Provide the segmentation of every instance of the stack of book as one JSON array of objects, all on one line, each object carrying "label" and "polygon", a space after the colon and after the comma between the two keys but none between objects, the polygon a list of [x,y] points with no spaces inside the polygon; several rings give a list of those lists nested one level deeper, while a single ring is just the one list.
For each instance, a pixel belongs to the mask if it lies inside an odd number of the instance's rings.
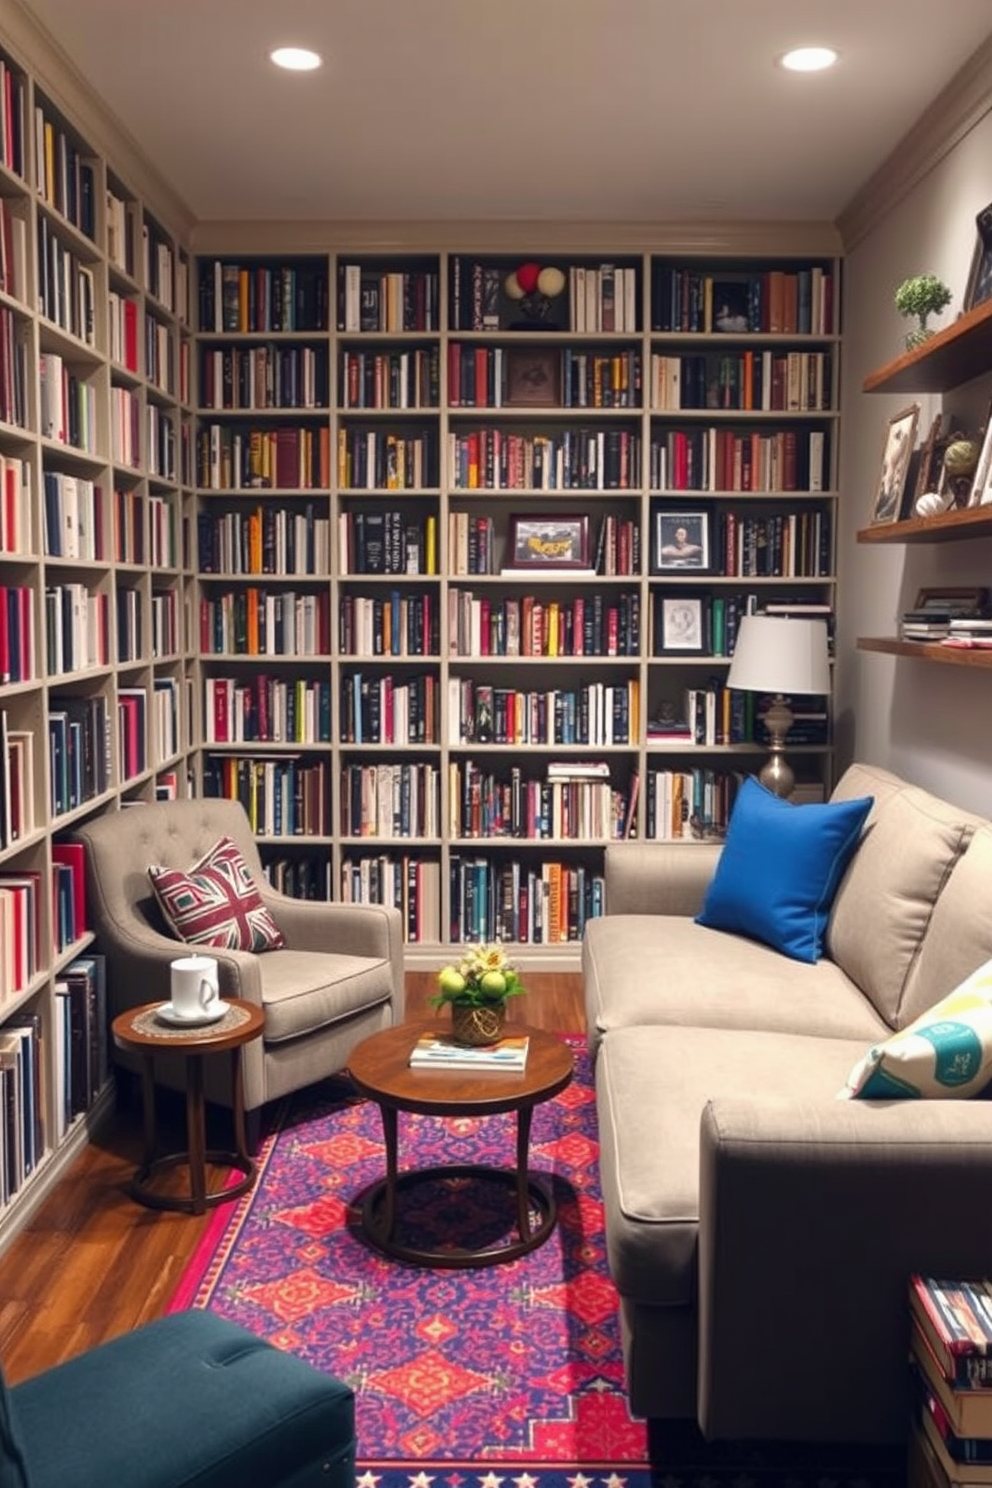
[{"label": "stack of book", "polygon": [[470,1046],[457,1044],[451,1035],[432,1031],[420,1036],[413,1048],[409,1062],[411,1068],[429,1068],[465,1070],[499,1070],[518,1073],[525,1070],[529,1040],[526,1035],[507,1035],[492,1045]]},{"label": "stack of book", "polygon": [[913,1413],[909,1460],[909,1488],[968,1488],[992,1484],[992,1282],[944,1280],[915,1274],[910,1281],[911,1344],[910,1355]]},{"label": "stack of book", "polygon": [[950,623],[949,630],[942,644],[953,647],[974,648],[992,647],[992,619],[977,618],[953,618]]}]

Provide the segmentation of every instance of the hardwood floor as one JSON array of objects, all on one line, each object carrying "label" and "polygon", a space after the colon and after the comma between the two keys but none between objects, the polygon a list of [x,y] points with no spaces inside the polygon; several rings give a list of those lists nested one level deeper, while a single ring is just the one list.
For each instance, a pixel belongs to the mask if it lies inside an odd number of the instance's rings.
[{"label": "hardwood floor", "polygon": [[[118,1110],[0,1258],[0,1357],[6,1378],[12,1384],[162,1314],[210,1218],[151,1211],[138,1205],[123,1191],[140,1151],[140,1113],[127,1106]],[[584,1027],[581,979],[577,973],[527,972],[528,996],[509,1003],[509,1019],[553,1031],[574,1033]],[[412,972],[407,974],[407,1019],[416,1020],[431,1015],[428,999],[436,986],[433,972]]]}]

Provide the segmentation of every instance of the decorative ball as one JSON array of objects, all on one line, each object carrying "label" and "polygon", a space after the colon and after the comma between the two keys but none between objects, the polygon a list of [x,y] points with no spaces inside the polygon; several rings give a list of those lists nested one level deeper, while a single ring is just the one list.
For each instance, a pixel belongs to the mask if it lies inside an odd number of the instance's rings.
[{"label": "decorative ball", "polygon": [[564,273],[558,268],[553,266],[548,266],[540,271],[537,281],[537,288],[539,292],[551,298],[557,297],[564,290],[566,281]]},{"label": "decorative ball", "polygon": [[952,498],[949,492],[942,494],[931,491],[922,494],[915,503],[915,512],[920,517],[927,517],[939,514],[950,506]]},{"label": "decorative ball", "polygon": [[965,475],[973,472],[977,464],[979,456],[979,446],[976,441],[968,439],[960,439],[954,441],[947,446],[944,456],[944,466],[948,473],[956,476]]},{"label": "decorative ball", "polygon": [[516,267],[516,278],[524,295],[533,294],[537,288],[540,272],[540,266],[533,262],[526,262]]},{"label": "decorative ball", "polygon": [[515,271],[511,271],[505,278],[503,288],[507,297],[512,300],[521,300],[524,296],[524,291],[518,280],[517,275]]}]

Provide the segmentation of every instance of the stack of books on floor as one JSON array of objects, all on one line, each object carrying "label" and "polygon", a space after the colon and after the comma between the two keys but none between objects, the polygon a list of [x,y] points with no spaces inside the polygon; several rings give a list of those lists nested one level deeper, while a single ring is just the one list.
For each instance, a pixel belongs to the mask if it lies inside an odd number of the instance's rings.
[{"label": "stack of books on floor", "polygon": [[911,1344],[910,1361],[913,1412],[909,1456],[909,1488],[975,1488],[979,1485],[992,1485],[992,1283],[984,1281],[951,1281],[914,1274],[910,1283]]},{"label": "stack of books on floor", "polygon": [[427,1068],[481,1070],[500,1070],[510,1072],[522,1072],[526,1066],[529,1038],[525,1035],[507,1035],[492,1045],[480,1046],[459,1045],[450,1034],[431,1031],[420,1036],[412,1051],[409,1063],[412,1068]]}]

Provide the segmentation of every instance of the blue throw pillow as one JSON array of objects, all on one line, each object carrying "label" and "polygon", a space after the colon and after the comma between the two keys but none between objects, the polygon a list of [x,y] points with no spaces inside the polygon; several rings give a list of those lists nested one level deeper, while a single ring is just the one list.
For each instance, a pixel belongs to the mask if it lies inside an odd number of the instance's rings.
[{"label": "blue throw pillow", "polygon": [[724,846],[697,922],[711,928],[739,933],[767,944],[796,960],[813,963],[820,959],[828,917],[839,882],[859,842],[863,825],[874,802],[872,797],[820,804],[793,805],[769,792],[755,778],[745,780],[732,811]]}]

